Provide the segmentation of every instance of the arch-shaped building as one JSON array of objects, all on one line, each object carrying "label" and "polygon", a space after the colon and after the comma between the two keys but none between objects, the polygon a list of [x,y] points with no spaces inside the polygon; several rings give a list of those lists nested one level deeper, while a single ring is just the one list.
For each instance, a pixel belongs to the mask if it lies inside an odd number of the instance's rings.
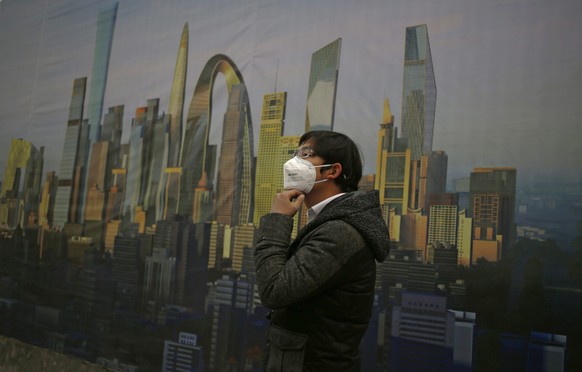
[{"label": "arch-shaped building", "polygon": [[[194,91],[187,117],[184,136],[182,144],[180,164],[182,171],[178,209],[178,214],[193,216],[194,192],[204,174],[209,181],[207,187],[211,188],[217,161],[219,161],[217,178],[214,220],[234,226],[251,221],[253,189],[252,170],[253,143],[252,124],[249,100],[243,78],[238,68],[230,58],[222,54],[218,54],[209,59],[201,73]],[[217,159],[216,145],[209,145],[209,137],[212,113],[212,93],[218,73],[225,77],[229,97],[227,111],[225,115],[220,157]]]}]

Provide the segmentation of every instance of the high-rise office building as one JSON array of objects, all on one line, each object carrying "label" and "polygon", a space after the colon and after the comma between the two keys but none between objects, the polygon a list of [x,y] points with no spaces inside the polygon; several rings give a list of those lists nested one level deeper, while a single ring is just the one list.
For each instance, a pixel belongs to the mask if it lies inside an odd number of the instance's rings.
[{"label": "high-rise office building", "polygon": [[90,129],[89,136],[91,143],[99,141],[100,133],[101,118],[108,74],[108,70],[112,44],[118,6],[117,2],[100,9],[98,14],[97,25],[93,62],[87,111]]},{"label": "high-rise office building", "polygon": [[164,178],[168,154],[168,146],[169,134],[167,130],[169,127],[169,116],[164,115],[161,117],[153,120],[153,125],[151,143],[149,150],[149,165],[148,180],[145,186],[145,193],[143,199],[143,206],[146,213],[146,222],[149,226],[153,225],[157,221],[162,219],[164,208],[162,195],[164,190]]},{"label": "high-rise office building", "polygon": [[430,155],[432,150],[433,133],[437,92],[433,67],[427,25],[406,27],[402,105],[402,117],[401,121],[403,136],[407,141],[408,147],[411,151],[412,160],[420,160],[422,155]]},{"label": "high-rise office building", "polygon": [[423,258],[426,258],[426,250],[428,226],[428,220],[427,216],[423,215],[421,209],[408,209],[408,213],[406,215],[402,216],[400,234],[400,241],[403,246],[408,249],[420,250],[423,251]]},{"label": "high-rise office building", "polygon": [[398,285],[407,290],[418,291],[433,292],[437,287],[437,282],[438,276],[437,269],[434,265],[423,262],[422,251],[406,249],[393,250],[388,256],[386,261],[380,266],[379,271],[381,274],[381,288],[386,289]]},{"label": "high-rise office building", "polygon": [[460,372],[468,372],[473,371],[473,363],[475,351],[474,349],[476,336],[476,313],[452,310],[448,310],[455,315],[453,357],[453,370]]},{"label": "high-rise office building", "polygon": [[390,349],[390,362],[391,370],[398,371],[422,370],[441,371],[447,371],[452,370],[454,341],[455,319],[455,314],[447,310],[447,302],[445,296],[429,293],[418,293],[404,291],[402,295],[400,305],[393,308]]},{"label": "high-rise office building", "polygon": [[166,167],[167,155],[164,151],[166,140],[166,132],[163,119],[159,120],[158,116],[159,108],[159,99],[147,99],[147,107],[140,123],[142,127],[142,162],[140,194],[138,200],[138,205],[141,206],[146,214],[146,223],[149,225],[155,223],[155,216],[156,196],[161,180],[162,171]]},{"label": "high-rise office building", "polygon": [[77,153],[80,147],[81,128],[83,120],[83,109],[85,100],[86,78],[79,78],[74,81],[67,125],[65,134],[65,138],[60,166],[58,176],[58,183],[55,204],[53,225],[63,227],[68,222],[75,222],[76,218],[70,212],[71,205],[73,204],[73,184],[77,167]]},{"label": "high-rise office building", "polygon": [[[180,180],[182,171],[182,167],[166,167],[164,171],[162,183],[163,183],[163,188],[161,197],[163,198],[162,205],[162,220],[170,217],[177,213],[178,203],[180,192]],[[193,219],[193,223],[198,221]],[[206,184],[206,180],[204,179],[204,184]]]},{"label": "high-rise office building", "polygon": [[[31,143],[22,139],[12,139],[10,149],[8,155],[8,159],[4,173],[4,179],[1,185],[1,190],[0,197],[5,201],[0,201],[0,223],[6,223],[13,228],[19,225],[23,227],[30,225],[29,218],[34,225],[39,213],[38,209],[40,198],[41,178],[44,160],[43,156],[44,152],[44,146],[39,150]],[[13,199],[14,203],[10,203]],[[16,207],[9,207],[12,205]]]},{"label": "high-rise office building", "polygon": [[84,215],[84,211],[86,199],[86,195],[90,186],[87,179],[88,175],[87,168],[92,155],[92,145],[100,141],[101,123],[104,99],[108,75],[108,71],[118,6],[117,2],[101,7],[98,16],[92,70],[90,81],[89,92],[87,106],[87,117],[88,121],[87,134],[82,136],[82,140],[87,139],[87,144],[81,148],[80,154],[84,155],[83,159],[79,162],[80,168],[78,192],[78,206],[76,207],[77,219],[82,222]]},{"label": "high-rise office building", "polygon": [[[164,167],[160,176],[160,181],[156,195],[158,202],[156,206],[156,220],[170,218],[178,212],[182,170],[181,165],[181,156],[183,141],[183,115],[185,92],[185,87],[187,72],[189,32],[189,26],[186,22],[182,31],[179,45],[174,74],[168,110],[168,124],[166,137],[166,153],[162,159]],[[182,207],[182,213],[192,215],[194,223],[198,221],[191,212],[186,202]],[[192,181],[187,187],[192,186]],[[190,196],[189,191],[185,194]]]},{"label": "high-rise office building", "polygon": [[184,332],[180,332],[178,342],[166,340],[164,344],[163,363],[162,370],[163,372],[186,371],[198,371],[202,372],[204,370],[203,353],[203,348],[197,345],[197,335]]},{"label": "high-rise office building", "polygon": [[131,316],[131,312],[137,310],[140,296],[141,281],[140,242],[138,238],[138,233],[139,225],[132,223],[122,228],[122,232],[118,234],[115,238],[112,260],[112,274],[117,283],[116,292],[120,310],[124,313],[117,314],[122,317],[127,315]]},{"label": "high-rise office building", "polygon": [[32,154],[36,149],[33,144],[22,139],[17,139],[13,138],[10,147],[8,154],[8,159],[4,173],[4,178],[1,187],[1,192],[0,197],[9,197],[16,198],[25,190],[20,189],[27,172],[27,166]]},{"label": "high-rise office building", "polygon": [[115,219],[106,223],[104,230],[104,248],[105,252],[109,253],[113,252],[115,242],[115,238],[118,234],[120,230],[121,220],[115,220]]},{"label": "high-rise office building", "polygon": [[[397,129],[394,125],[394,117],[391,112],[389,102],[386,98],[384,102],[383,122],[380,126],[378,137],[375,189],[379,190],[380,202],[384,217],[388,223],[391,223],[390,218],[390,210],[394,208],[394,214],[401,216],[406,215],[408,210],[410,196],[411,164],[411,156],[410,149],[406,149],[406,143],[401,139],[397,138]],[[394,239],[396,235],[391,233],[391,237]]]},{"label": "high-rise office building", "polygon": [[143,161],[143,134],[144,130],[143,126],[145,121],[146,107],[139,107],[136,111],[130,131],[129,144],[129,153],[126,168],[127,170],[125,182],[125,194],[123,200],[123,212],[124,218],[129,218],[130,221],[134,221],[137,208],[140,204],[140,199],[144,166]]},{"label": "high-rise office building", "polygon": [[93,146],[92,155],[88,171],[88,191],[84,210],[85,212],[84,220],[89,221],[102,221],[106,198],[105,181],[108,165],[107,163],[109,151],[109,142],[102,141],[94,143]]},{"label": "high-rise office building", "polygon": [[170,249],[158,248],[154,248],[152,256],[146,257],[145,264],[142,301],[145,303],[153,303],[156,309],[166,304],[173,304],[175,300],[176,286],[176,257],[170,256]]},{"label": "high-rise office building", "polygon": [[106,210],[105,211],[105,221],[120,220],[123,213],[123,202],[125,186],[125,182],[127,171],[125,168],[114,168],[111,172],[113,176],[112,181],[112,186],[109,190],[108,194]]},{"label": "high-rise office building", "polygon": [[438,279],[439,283],[447,285],[454,282],[457,278],[458,254],[458,249],[453,245],[446,245],[442,243],[433,244],[432,253],[432,259],[428,262],[434,263],[438,270],[439,275]]},{"label": "high-rise office building", "polygon": [[[280,152],[276,158],[277,162],[275,168],[279,171],[275,172],[278,176],[275,181],[275,187],[276,193],[283,191],[284,187],[283,172],[284,163],[288,161],[292,157],[298,146],[301,136],[284,136],[280,138]],[[292,233],[292,237],[295,237],[299,229],[307,223],[307,208],[304,205],[294,217],[294,221]],[[272,202],[274,194],[270,196]]]},{"label": "high-rise office building", "polygon": [[472,231],[472,218],[467,215],[467,211],[468,210],[464,209],[459,212],[458,216],[457,239],[457,248],[459,252],[459,265],[467,266],[467,267],[471,265],[471,261]]},{"label": "high-rise office building", "polygon": [[216,204],[215,209],[216,213],[215,218],[218,222],[234,226],[252,221],[253,190],[252,169],[252,136],[251,127],[248,122],[247,110],[249,102],[246,87],[242,84],[236,84],[230,90],[227,110],[224,119],[220,158],[219,162],[217,182]]},{"label": "high-rise office building", "polygon": [[414,207],[423,209],[427,213],[429,212],[427,202],[431,194],[444,194],[446,191],[446,181],[448,157],[444,151],[432,151],[430,155],[425,155],[421,156],[418,189],[414,191],[418,193],[418,204]]},{"label": "high-rise office building", "polygon": [[427,211],[429,212],[428,217],[428,236],[427,243],[436,243],[438,242],[450,245],[457,245],[457,221],[458,213],[456,201],[456,194],[430,194]]},{"label": "high-rise office building", "polygon": [[244,255],[245,249],[252,248],[254,247],[253,242],[255,230],[255,225],[251,224],[247,224],[245,225],[239,225],[233,229],[232,246],[232,269],[236,272],[242,272]]},{"label": "high-rise office building", "polygon": [[188,221],[182,232],[182,240],[179,247],[179,258],[177,266],[176,304],[186,306],[195,314],[200,315],[205,313],[205,302],[207,291],[207,284],[211,223],[206,222],[194,224]]},{"label": "high-rise office building", "polygon": [[[233,125],[228,126],[237,132],[240,137],[236,140],[236,147],[228,149],[231,153],[236,148],[238,165],[236,171],[240,173],[240,183],[237,187],[241,205],[237,214],[232,212],[232,217],[235,221],[249,222],[252,217],[252,201],[253,149],[252,121],[249,101],[242,75],[232,60],[226,56],[218,54],[211,58],[204,67],[196,85],[188,113],[182,146],[179,202],[177,212],[182,215],[192,216],[192,212],[194,192],[203,174],[206,173],[209,189],[213,189],[212,183],[215,174],[217,154],[216,145],[209,145],[210,120],[212,116],[211,109],[212,90],[217,72],[222,73],[226,80],[227,89],[229,93],[229,108],[231,112],[225,115],[225,121],[235,121],[242,124],[244,128]],[[232,140],[230,132],[223,139]],[[228,212],[224,210],[222,214],[225,219]],[[233,181],[225,179],[226,186]],[[223,206],[228,209],[229,199]],[[229,172],[229,177],[233,177],[232,168]],[[217,192],[217,198],[222,197]],[[221,151],[225,146],[223,142]],[[233,90],[239,91],[234,94]],[[227,198],[224,194],[222,198]]]},{"label": "high-rise office building", "polygon": [[312,54],[310,73],[307,97],[305,129],[305,132],[312,130],[333,130],[337,86],[340,56],[342,38],[338,39],[323,47]]},{"label": "high-rise office building", "polygon": [[256,165],[255,188],[254,211],[253,224],[258,225],[261,217],[270,211],[272,200],[277,191],[278,181],[282,176],[282,169],[277,168],[278,162],[274,160],[280,156],[281,142],[282,134],[283,136],[286,105],[287,92],[278,92],[264,95],[262,108],[258,150]]},{"label": "high-rise office building", "polygon": [[199,182],[198,186],[194,191],[194,196],[192,216],[192,223],[201,223],[205,222],[212,221],[213,215],[213,191],[209,187],[206,175],[204,172],[203,175]]},{"label": "high-rise office building", "polygon": [[48,229],[52,224],[57,182],[56,175],[55,171],[47,172],[46,179],[44,183],[42,188],[40,201],[39,205],[38,220],[38,225],[44,229]]},{"label": "high-rise office building", "polygon": [[181,35],[174,73],[173,81],[168,108],[168,114],[170,115],[169,132],[169,148],[168,161],[166,166],[171,167],[178,167],[179,164],[182,140],[182,120],[184,104],[186,78],[187,74],[188,54],[189,32],[189,25],[185,22]]},{"label": "high-rise office building", "polygon": [[104,180],[104,189],[107,193],[113,185],[113,175],[112,170],[116,168],[121,168],[121,150],[122,148],[121,141],[123,125],[124,105],[117,105],[109,108],[107,113],[104,116],[100,140],[103,142],[108,142],[107,166],[105,171]]},{"label": "high-rise office building", "polygon": [[130,218],[135,221],[135,212],[139,207],[144,217],[144,224],[149,226],[154,224],[157,219],[161,219],[162,210],[160,194],[163,180],[163,172],[166,168],[167,150],[167,116],[158,117],[159,99],[148,99],[147,106],[138,108],[131,127],[129,149],[129,157],[127,165],[127,185],[123,211],[125,215],[129,212]]},{"label": "high-rise office building", "polygon": [[516,169],[512,167],[498,167],[496,168],[475,168],[471,173],[470,189],[472,204],[473,229],[472,259],[474,263],[478,258],[483,257],[490,261],[499,261],[515,242],[516,231],[515,224]]},{"label": "high-rise office building", "polygon": [[245,360],[244,356],[245,352],[246,340],[248,336],[245,331],[245,325],[248,314],[249,315],[253,300],[253,286],[244,275],[236,279],[225,275],[214,283],[214,290],[209,299],[213,310],[212,319],[212,328],[209,365],[209,370],[218,370],[230,359],[236,360],[237,364],[235,370],[242,370]]}]

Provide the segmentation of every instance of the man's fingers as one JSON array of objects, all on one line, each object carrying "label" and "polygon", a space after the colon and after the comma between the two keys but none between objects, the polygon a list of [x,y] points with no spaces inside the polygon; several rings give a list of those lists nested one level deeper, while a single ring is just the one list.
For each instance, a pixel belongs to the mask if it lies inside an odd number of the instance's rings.
[{"label": "man's fingers", "polygon": [[297,196],[293,203],[295,205],[298,210],[299,208],[303,202],[305,198],[305,195],[301,193],[301,194]]}]

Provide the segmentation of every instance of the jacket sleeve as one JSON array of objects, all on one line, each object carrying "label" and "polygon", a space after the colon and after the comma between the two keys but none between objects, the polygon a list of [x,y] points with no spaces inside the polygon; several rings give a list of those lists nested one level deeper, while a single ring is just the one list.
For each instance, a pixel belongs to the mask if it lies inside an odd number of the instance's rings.
[{"label": "jacket sleeve", "polygon": [[316,294],[332,286],[338,279],[337,273],[357,250],[361,249],[364,240],[351,226],[341,221],[330,221],[318,227],[305,238],[292,256],[288,257],[289,244],[293,225],[293,221],[290,217],[280,214],[269,214],[262,217],[256,240],[254,256],[258,287],[261,300],[266,307],[274,309],[282,308],[307,299]]}]

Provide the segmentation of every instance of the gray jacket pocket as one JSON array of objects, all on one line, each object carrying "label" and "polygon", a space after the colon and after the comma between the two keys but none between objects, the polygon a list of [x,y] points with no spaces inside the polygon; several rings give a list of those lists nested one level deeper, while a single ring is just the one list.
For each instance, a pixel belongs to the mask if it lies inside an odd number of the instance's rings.
[{"label": "gray jacket pocket", "polygon": [[265,355],[265,372],[294,372],[302,370],[306,343],[308,339],[306,335],[288,330],[275,326],[271,325],[267,335],[267,345]]}]

